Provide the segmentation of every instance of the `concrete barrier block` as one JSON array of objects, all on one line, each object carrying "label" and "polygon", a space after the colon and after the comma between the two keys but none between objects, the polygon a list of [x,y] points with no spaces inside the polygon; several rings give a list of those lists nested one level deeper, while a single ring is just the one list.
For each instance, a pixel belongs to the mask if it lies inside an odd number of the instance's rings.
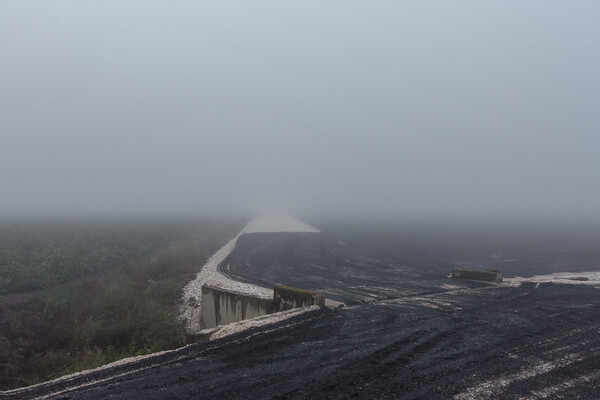
[{"label": "concrete barrier block", "polygon": [[290,310],[288,309],[317,305],[321,307],[325,307],[325,299],[323,295],[317,292],[313,291],[296,288],[285,286],[275,286],[274,291],[274,300],[279,303],[279,311]]},{"label": "concrete barrier block", "polygon": [[208,285],[203,285],[202,290],[201,312],[200,327],[204,329],[239,321],[275,312],[279,303],[271,299],[265,299],[241,294]]}]

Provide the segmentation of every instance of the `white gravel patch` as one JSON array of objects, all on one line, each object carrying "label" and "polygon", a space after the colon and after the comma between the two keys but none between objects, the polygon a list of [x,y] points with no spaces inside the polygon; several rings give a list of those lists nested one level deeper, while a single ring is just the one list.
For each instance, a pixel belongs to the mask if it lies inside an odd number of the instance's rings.
[{"label": "white gravel patch", "polygon": [[[525,278],[521,277],[509,278],[504,278],[503,283],[512,286],[518,286],[524,282],[531,282],[540,283],[551,282],[565,284],[573,284],[597,286],[600,286],[600,272],[596,271],[586,271],[584,272],[561,272],[545,275],[541,275]],[[587,278],[587,280],[576,280],[579,278]]]},{"label": "white gravel patch", "polygon": [[299,308],[262,316],[246,320],[244,320],[219,327],[220,329],[210,336],[210,341],[220,338],[252,328],[267,325],[286,320],[297,315],[310,311],[318,310],[320,306],[311,306],[309,307]]},{"label": "white gravel patch", "polygon": [[471,400],[496,399],[502,396],[504,389],[515,382],[524,381],[530,378],[545,374],[559,368],[563,368],[583,359],[583,353],[578,353],[574,354],[568,354],[557,360],[550,362],[544,362],[537,360],[530,365],[512,374],[497,377],[493,379],[480,383],[454,396],[453,399],[458,400]]},{"label": "white gravel patch", "polygon": [[197,334],[200,330],[201,298],[201,287],[206,284],[237,293],[267,299],[273,298],[273,289],[266,288],[233,280],[225,276],[218,271],[218,267],[235,248],[238,238],[243,234],[248,233],[271,232],[320,232],[319,230],[293,217],[287,216],[268,215],[255,218],[229,242],[208,259],[206,263],[193,281],[189,282],[183,290],[182,303],[180,310],[180,318],[186,322],[186,329],[189,334]]}]

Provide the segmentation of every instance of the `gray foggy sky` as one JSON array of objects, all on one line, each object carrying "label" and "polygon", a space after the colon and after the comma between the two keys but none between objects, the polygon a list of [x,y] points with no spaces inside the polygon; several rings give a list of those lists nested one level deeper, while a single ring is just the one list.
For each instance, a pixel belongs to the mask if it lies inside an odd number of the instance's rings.
[{"label": "gray foggy sky", "polygon": [[594,1],[413,1],[285,1],[5,1],[0,6],[0,213],[194,213],[282,211],[305,214],[479,217],[484,216],[600,218],[600,2]]}]

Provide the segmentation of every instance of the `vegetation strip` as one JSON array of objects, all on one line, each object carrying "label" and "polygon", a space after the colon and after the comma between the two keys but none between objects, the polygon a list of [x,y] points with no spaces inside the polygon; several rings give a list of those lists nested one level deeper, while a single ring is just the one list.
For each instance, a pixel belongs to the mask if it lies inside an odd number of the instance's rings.
[{"label": "vegetation strip", "polygon": [[241,222],[226,228],[214,222],[197,220],[113,221],[99,221],[58,221],[36,222],[21,221],[3,225],[0,231],[0,352],[0,390],[17,388],[131,357],[177,348],[185,344],[185,331],[177,316],[177,307],[182,287],[191,279],[215,248],[219,248],[229,235],[239,230]]}]

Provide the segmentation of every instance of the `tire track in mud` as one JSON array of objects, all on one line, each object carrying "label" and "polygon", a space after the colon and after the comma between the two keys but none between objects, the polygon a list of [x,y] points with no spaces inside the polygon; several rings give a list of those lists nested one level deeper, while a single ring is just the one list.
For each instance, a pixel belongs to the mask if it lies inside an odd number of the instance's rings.
[{"label": "tire track in mud", "polygon": [[[11,398],[62,397],[69,396],[82,399],[143,397],[149,400],[168,397],[189,398],[344,398],[351,396],[362,398],[491,398],[518,398],[547,393],[551,398],[574,392],[580,398],[589,398],[596,390],[595,368],[599,368],[600,341],[598,337],[600,300],[594,288],[579,290],[569,285],[555,285],[548,290],[542,289],[527,296],[518,296],[520,288],[501,288],[499,293],[486,289],[429,295],[432,301],[419,303],[411,299],[400,299],[333,310],[321,310],[296,317],[273,326],[258,328],[202,345],[195,345],[166,354],[59,382],[0,397]],[[565,311],[564,298],[591,306],[571,309],[569,316],[555,312],[549,320],[548,312]],[[512,318],[516,307],[521,317]],[[453,304],[439,308],[436,303]],[[472,303],[486,306],[469,307]]]},{"label": "tire track in mud", "polygon": [[[377,261],[375,253],[364,253],[317,234],[259,235],[240,236],[241,246],[226,259],[234,277],[238,265],[256,272],[259,280],[280,280],[277,270],[292,274],[292,282],[322,287],[357,305],[350,307],[313,311],[273,325],[255,328],[205,344],[193,345],[173,352],[11,393],[1,393],[0,398],[71,398],[86,399],[106,398],[183,399],[243,398],[338,399],[345,398],[444,399],[596,398],[600,375],[600,295],[594,287],[545,283],[539,285],[501,286],[482,284],[457,284],[447,279],[430,279],[422,273],[422,282],[415,283],[416,267],[392,263],[389,258]],[[377,278],[385,283],[370,286]]]},{"label": "tire track in mud", "polygon": [[427,260],[428,269],[424,269],[413,263],[406,263],[401,259],[392,260],[388,254],[384,257],[377,252],[361,248],[357,249],[338,240],[333,236],[322,233],[303,233],[255,233],[243,235],[239,238],[236,247],[228,259],[222,263],[220,270],[230,278],[266,287],[280,284],[321,291],[329,298],[349,304],[360,304],[384,299],[439,291],[442,282],[459,287],[482,287],[486,284],[470,282],[449,282],[446,276],[449,270],[443,265],[434,270]]}]

